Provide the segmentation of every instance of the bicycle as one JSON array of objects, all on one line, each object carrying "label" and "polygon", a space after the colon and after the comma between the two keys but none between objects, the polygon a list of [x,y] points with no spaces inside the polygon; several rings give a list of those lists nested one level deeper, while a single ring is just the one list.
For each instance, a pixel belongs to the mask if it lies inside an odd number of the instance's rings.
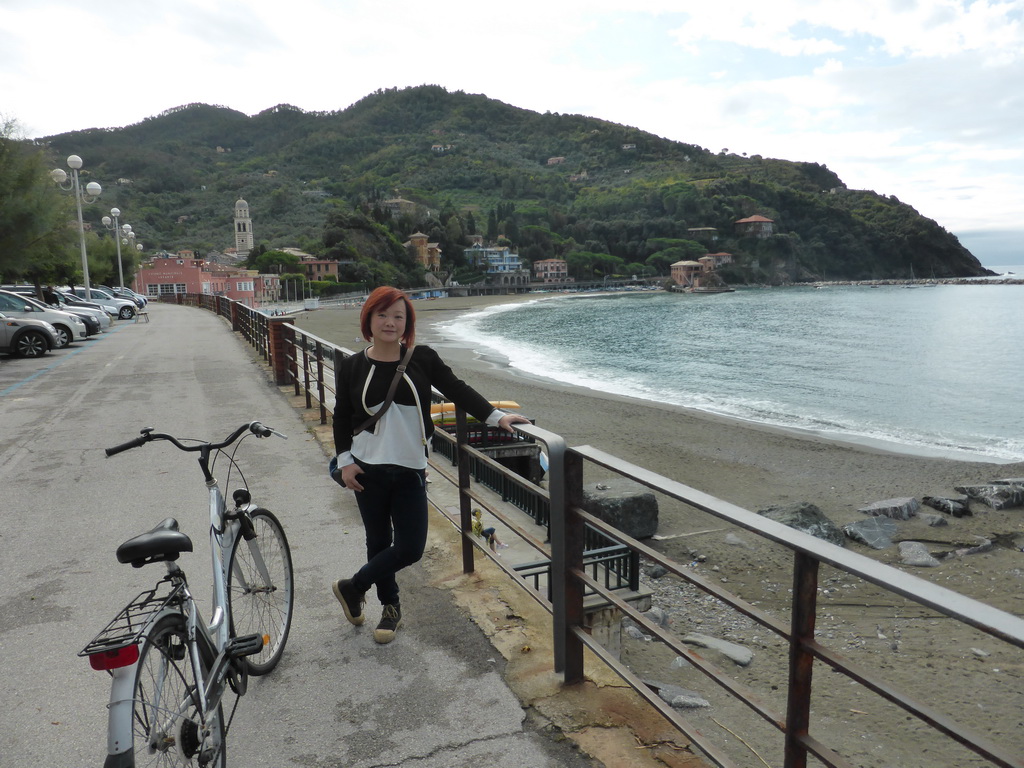
[{"label": "bicycle", "polygon": [[[103,768],[140,768],[144,766],[198,766],[202,768],[226,766],[226,736],[241,696],[246,693],[249,675],[264,675],[278,666],[287,641],[293,613],[294,584],[290,549],[282,527],[275,514],[253,504],[247,486],[233,492],[234,509],[229,511],[210,462],[223,454],[229,463],[228,483],[233,470],[246,482],[234,457],[244,437],[286,436],[255,421],[241,426],[220,443],[198,441],[188,446],[174,436],[143,429],[138,438],[105,450],[108,457],[153,441],[168,441],[181,451],[196,452],[209,492],[210,536],[213,578],[212,622],[204,623],[177,560],[181,553],[194,551],[192,542],[172,516],[118,546],[117,560],[137,568],[156,562],[166,562],[167,574],[150,590],[140,592],[78,655],[88,657],[92,668],[109,672],[112,679],[108,718],[108,754]],[[225,722],[223,700],[229,688],[236,694],[229,718]],[[239,441],[230,454],[224,449]]]}]

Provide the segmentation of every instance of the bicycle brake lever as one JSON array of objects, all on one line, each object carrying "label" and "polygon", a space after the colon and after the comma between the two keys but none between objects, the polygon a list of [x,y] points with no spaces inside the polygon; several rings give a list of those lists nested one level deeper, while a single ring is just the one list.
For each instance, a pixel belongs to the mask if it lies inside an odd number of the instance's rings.
[{"label": "bicycle brake lever", "polygon": [[275,435],[287,439],[287,436],[259,422],[253,422],[250,426],[250,431],[258,437],[267,437],[271,435]]}]

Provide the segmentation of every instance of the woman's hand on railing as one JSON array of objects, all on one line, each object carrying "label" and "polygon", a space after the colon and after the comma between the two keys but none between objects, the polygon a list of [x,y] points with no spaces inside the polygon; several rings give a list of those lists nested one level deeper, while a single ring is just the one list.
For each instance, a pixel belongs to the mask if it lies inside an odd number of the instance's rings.
[{"label": "woman's hand on railing", "polygon": [[510,414],[512,413],[503,415],[497,425],[504,430],[514,434],[513,424],[522,423],[528,424],[531,423],[529,419],[519,414]]}]

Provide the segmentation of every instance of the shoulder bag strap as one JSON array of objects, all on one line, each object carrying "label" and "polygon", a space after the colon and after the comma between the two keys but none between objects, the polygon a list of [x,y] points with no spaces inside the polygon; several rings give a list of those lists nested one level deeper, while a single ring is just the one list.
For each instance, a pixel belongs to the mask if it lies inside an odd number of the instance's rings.
[{"label": "shoulder bag strap", "polygon": [[373,427],[376,423],[384,414],[392,404],[398,385],[402,378],[406,370],[413,353],[413,346],[408,346],[406,352],[396,370],[396,374],[392,380],[385,400],[381,407],[365,422],[356,429],[353,433],[354,436]]}]

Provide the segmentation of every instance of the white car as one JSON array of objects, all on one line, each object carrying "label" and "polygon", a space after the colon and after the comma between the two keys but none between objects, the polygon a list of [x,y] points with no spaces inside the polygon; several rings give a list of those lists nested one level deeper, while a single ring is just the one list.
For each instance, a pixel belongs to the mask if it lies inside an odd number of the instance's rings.
[{"label": "white car", "polygon": [[12,292],[0,290],[0,310],[9,318],[29,318],[49,322],[55,329],[57,335],[56,339],[58,348],[62,348],[73,342],[83,340],[87,337],[88,333],[84,321],[75,315],[59,310],[53,309]]},{"label": "white car", "polygon": [[86,300],[100,305],[120,318],[127,320],[133,318],[137,310],[136,304],[132,300],[118,298],[101,288],[90,287],[90,296],[86,299],[86,288],[77,285],[71,290],[75,295]]}]

